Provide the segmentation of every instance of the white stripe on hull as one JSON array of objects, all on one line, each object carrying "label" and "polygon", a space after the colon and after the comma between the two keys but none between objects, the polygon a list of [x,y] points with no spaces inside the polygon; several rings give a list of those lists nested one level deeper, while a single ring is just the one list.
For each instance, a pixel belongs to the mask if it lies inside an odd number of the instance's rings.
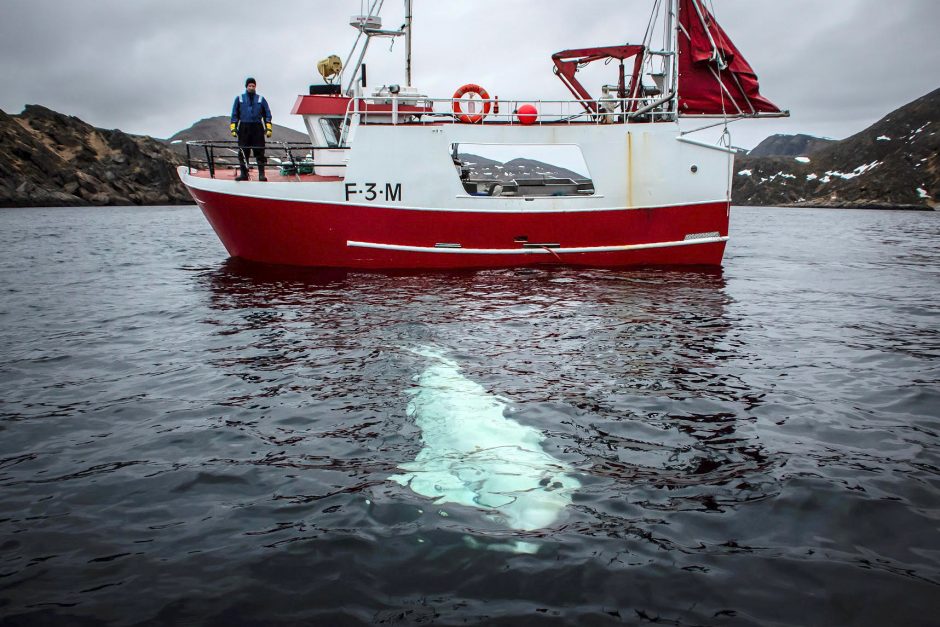
[{"label": "white stripe on hull", "polygon": [[730,238],[726,236],[674,241],[649,243],[643,244],[564,248],[544,246],[540,247],[501,249],[485,249],[442,247],[427,247],[377,243],[373,242],[347,241],[347,247],[378,249],[409,252],[455,254],[500,255],[558,254],[585,253],[601,253],[684,246],[725,242]]}]

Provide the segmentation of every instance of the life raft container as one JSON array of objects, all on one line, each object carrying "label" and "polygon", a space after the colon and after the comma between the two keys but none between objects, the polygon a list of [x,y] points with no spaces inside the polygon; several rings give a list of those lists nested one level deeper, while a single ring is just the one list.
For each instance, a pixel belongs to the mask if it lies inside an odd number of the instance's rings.
[{"label": "life raft container", "polygon": [[[453,111],[456,115],[459,121],[469,124],[478,123],[490,112],[491,108],[490,97],[486,90],[475,84],[465,84],[456,91],[453,96]],[[461,98],[468,93],[476,93],[483,101],[483,110],[479,113],[468,113],[464,112],[461,106]]]}]

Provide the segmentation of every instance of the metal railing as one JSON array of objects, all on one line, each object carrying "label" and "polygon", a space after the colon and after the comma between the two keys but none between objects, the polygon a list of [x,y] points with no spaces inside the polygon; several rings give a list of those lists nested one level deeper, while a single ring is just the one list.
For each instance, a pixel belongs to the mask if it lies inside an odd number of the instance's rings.
[{"label": "metal railing", "polygon": [[[348,148],[335,148],[319,147],[303,142],[284,142],[272,141],[256,148],[265,150],[265,160],[268,167],[279,168],[282,174],[312,174],[317,167],[346,168],[345,161],[341,162],[317,158],[318,153],[328,150],[348,150]],[[237,140],[214,141],[210,140],[200,140],[186,142],[186,165],[190,174],[194,171],[207,171],[211,178],[215,178],[217,170],[231,170],[240,168],[240,153],[244,150],[252,154],[255,147],[240,147]],[[250,160],[245,158],[246,166],[252,167]]]},{"label": "metal railing", "polygon": [[[343,124],[347,129],[352,115],[359,115],[362,123],[410,124],[468,123],[467,118],[480,118],[475,124],[488,125],[498,124],[503,125],[610,124],[620,123],[669,121],[675,119],[675,112],[667,108],[673,96],[634,98],[607,98],[596,100],[554,100],[444,99],[382,96],[352,98],[349,102]],[[535,118],[526,124],[517,112],[524,105],[533,105],[536,110]],[[463,114],[454,112],[454,103],[460,103]],[[490,112],[483,113],[488,103]]]}]

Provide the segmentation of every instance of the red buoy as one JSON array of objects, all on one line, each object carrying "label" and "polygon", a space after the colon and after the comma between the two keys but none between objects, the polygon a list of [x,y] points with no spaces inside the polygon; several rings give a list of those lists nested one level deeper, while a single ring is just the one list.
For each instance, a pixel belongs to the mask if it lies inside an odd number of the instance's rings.
[{"label": "red buoy", "polygon": [[531,104],[523,104],[516,111],[519,122],[524,125],[530,125],[536,122],[538,117],[538,112],[536,107]]}]

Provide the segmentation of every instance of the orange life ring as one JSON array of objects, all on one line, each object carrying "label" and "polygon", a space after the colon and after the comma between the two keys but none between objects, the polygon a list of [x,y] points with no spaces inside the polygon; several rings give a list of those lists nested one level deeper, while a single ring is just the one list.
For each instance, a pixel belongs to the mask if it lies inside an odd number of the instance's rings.
[{"label": "orange life ring", "polygon": [[[491,108],[490,97],[486,90],[475,84],[465,84],[456,91],[453,96],[453,111],[461,122],[469,124],[478,123],[489,113]],[[461,107],[460,100],[466,93],[474,93],[480,96],[483,100],[483,112],[474,114],[465,113]]]}]

